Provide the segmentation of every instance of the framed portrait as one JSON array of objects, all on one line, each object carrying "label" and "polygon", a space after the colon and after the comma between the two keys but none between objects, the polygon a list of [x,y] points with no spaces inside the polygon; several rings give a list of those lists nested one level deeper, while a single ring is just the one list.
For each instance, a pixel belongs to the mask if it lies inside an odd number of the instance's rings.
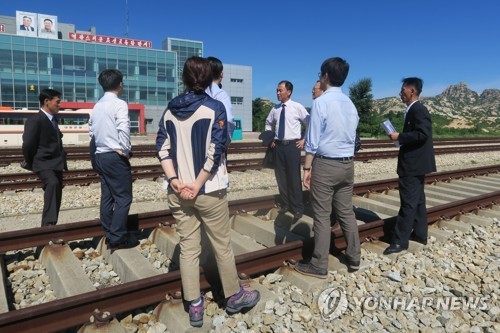
[{"label": "framed portrait", "polygon": [[58,39],[57,19],[57,16],[42,14],[38,13],[38,36],[44,38]]},{"label": "framed portrait", "polygon": [[38,18],[36,13],[26,12],[20,11],[16,11],[16,27],[17,35],[32,36],[37,36],[38,24]]}]

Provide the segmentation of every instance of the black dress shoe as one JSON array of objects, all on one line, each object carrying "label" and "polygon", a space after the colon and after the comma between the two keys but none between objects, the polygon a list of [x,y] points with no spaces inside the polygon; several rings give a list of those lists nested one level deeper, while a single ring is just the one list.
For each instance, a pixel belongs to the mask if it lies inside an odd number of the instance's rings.
[{"label": "black dress shoe", "polygon": [[128,240],[119,244],[109,244],[108,247],[112,253],[117,250],[122,249],[127,249],[136,247],[140,243],[136,240]]},{"label": "black dress shoe", "polygon": [[389,247],[384,250],[383,254],[386,255],[392,254],[394,253],[398,253],[408,249],[408,247],[403,247],[399,244],[391,244]]},{"label": "black dress shoe", "polygon": [[414,238],[411,238],[411,240],[419,243],[425,246],[426,244],[427,246],[427,239],[424,240],[416,237],[412,237]]},{"label": "black dress shoe", "polygon": [[302,213],[295,213],[293,217],[294,222],[295,221],[298,221],[303,215]]},{"label": "black dress shoe", "polygon": [[349,273],[350,272],[358,271],[360,267],[360,261],[358,260],[349,260],[348,258],[347,263]]}]

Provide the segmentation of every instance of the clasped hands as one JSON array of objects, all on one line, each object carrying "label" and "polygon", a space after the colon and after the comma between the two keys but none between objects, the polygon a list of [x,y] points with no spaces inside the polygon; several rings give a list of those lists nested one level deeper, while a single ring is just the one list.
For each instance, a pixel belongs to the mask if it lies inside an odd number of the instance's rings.
[{"label": "clasped hands", "polygon": [[170,183],[171,188],[183,199],[187,200],[191,200],[195,198],[198,194],[200,189],[201,188],[194,183],[186,184],[182,182],[178,179],[173,179]]}]

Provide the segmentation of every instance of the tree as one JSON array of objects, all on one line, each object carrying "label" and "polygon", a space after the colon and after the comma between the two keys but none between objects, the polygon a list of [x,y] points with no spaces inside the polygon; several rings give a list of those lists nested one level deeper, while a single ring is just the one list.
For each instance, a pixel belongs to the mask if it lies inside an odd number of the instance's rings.
[{"label": "tree", "polygon": [[363,78],[349,87],[349,96],[358,111],[359,118],[358,133],[362,136],[376,136],[382,133],[380,126],[381,119],[373,110],[374,105],[373,96],[371,93],[372,87],[372,82],[370,78]]},{"label": "tree", "polygon": [[349,96],[356,108],[360,119],[360,123],[364,123],[368,122],[372,118],[371,115],[374,103],[373,100],[373,95],[371,94],[372,86],[372,82],[370,78],[364,78],[353,84],[349,88]]},{"label": "tree", "polygon": [[260,98],[257,98],[252,101],[252,120],[253,128],[252,130],[256,132],[260,132],[264,131],[265,125],[265,120],[273,106],[272,103],[264,101]]}]

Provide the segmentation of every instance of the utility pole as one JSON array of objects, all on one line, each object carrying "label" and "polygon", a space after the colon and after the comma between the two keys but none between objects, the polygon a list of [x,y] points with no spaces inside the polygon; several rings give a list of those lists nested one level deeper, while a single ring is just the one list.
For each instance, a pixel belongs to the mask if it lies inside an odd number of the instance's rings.
[{"label": "utility pole", "polygon": [[128,4],[128,0],[126,0],[126,11],[125,15],[126,21],[126,29],[125,36],[128,37],[129,33],[128,34],[129,26],[129,15]]}]

